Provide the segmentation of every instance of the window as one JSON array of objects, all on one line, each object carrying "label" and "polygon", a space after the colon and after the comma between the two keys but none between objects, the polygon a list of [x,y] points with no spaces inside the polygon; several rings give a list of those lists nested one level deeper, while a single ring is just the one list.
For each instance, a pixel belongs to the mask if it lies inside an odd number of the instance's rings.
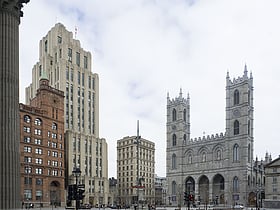
[{"label": "window", "polygon": [[237,177],[234,177],[233,182],[233,192],[238,192],[239,190],[239,182]]},{"label": "window", "polygon": [[37,201],[41,201],[42,197],[42,193],[43,195],[42,190],[36,190],[36,199]]},{"label": "window", "polygon": [[24,142],[26,143],[30,143],[31,142],[31,138],[27,136],[24,136]]},{"label": "window", "polygon": [[30,123],[31,119],[30,116],[26,115],[24,115],[24,122],[29,123]]},{"label": "window", "polygon": [[28,177],[24,177],[24,184],[28,185],[32,185],[32,178]]},{"label": "window", "polygon": [[172,195],[176,195],[177,193],[177,189],[176,182],[174,181],[172,181]]},{"label": "window", "polygon": [[236,90],[234,92],[234,105],[238,105],[239,103],[239,92],[240,91]]},{"label": "window", "polygon": [[70,48],[68,48],[68,61],[71,62],[72,62],[72,49]]},{"label": "window", "polygon": [[35,135],[41,135],[41,130],[39,129],[35,129],[34,132]]},{"label": "window", "polygon": [[35,171],[36,174],[43,174],[43,169],[41,168],[36,168]]},{"label": "window", "polygon": [[277,182],[277,177],[273,177],[273,182],[271,183],[276,184]]},{"label": "window", "polygon": [[233,160],[234,162],[239,161],[239,147],[236,143],[233,148]]},{"label": "window", "polygon": [[239,122],[240,121],[236,120],[234,122],[234,135],[238,135],[239,133]]},{"label": "window", "polygon": [[31,163],[32,161],[32,157],[25,156],[24,158],[24,162],[27,163]]},{"label": "window", "polygon": [[177,115],[176,117],[177,113],[176,115],[176,109],[174,108],[172,112],[172,121],[176,121]]},{"label": "window", "polygon": [[248,120],[248,135],[250,135],[250,128],[251,128],[250,124],[250,120]]},{"label": "window", "polygon": [[34,142],[35,144],[42,145],[42,140],[40,139],[35,139]]},{"label": "window", "polygon": [[47,52],[48,46],[48,41],[46,39],[45,44],[45,52]]},{"label": "window", "polygon": [[84,86],[84,79],[85,77],[84,73],[82,73],[82,86]]},{"label": "window", "polygon": [[91,76],[88,76],[88,87],[90,90],[91,86]]},{"label": "window", "polygon": [[67,65],[66,70],[66,80],[69,80],[69,67]]},{"label": "window", "polygon": [[184,109],[183,114],[183,118],[185,123],[186,121],[186,117],[187,119],[186,114],[187,114],[186,109]]},{"label": "window", "polygon": [[176,134],[173,134],[172,137],[172,146],[176,146]]},{"label": "window", "polygon": [[172,156],[172,164],[171,162],[172,166],[171,167],[172,169],[176,169],[176,156],[174,153]]},{"label": "window", "polygon": [[31,153],[32,152],[32,148],[28,146],[24,146],[24,152]]},{"label": "window", "polygon": [[24,196],[25,200],[32,200],[32,190],[30,189],[24,189]]},{"label": "window", "polygon": [[32,132],[31,131],[30,127],[28,127],[24,126],[23,128],[24,132],[28,133]]},{"label": "window", "polygon": [[37,118],[36,118],[34,122],[35,125],[41,125],[42,123],[41,119]]},{"label": "window", "polygon": [[81,76],[80,75],[80,71],[78,71],[78,76],[77,80],[79,85],[80,85]]},{"label": "window", "polygon": [[52,128],[53,130],[57,130],[57,124],[56,123],[52,123]]},{"label": "window", "polygon": [[42,164],[43,162],[42,158],[36,158],[35,161],[36,164]]},{"label": "window", "polygon": [[87,69],[88,67],[88,60],[87,56],[84,56],[84,68]]},{"label": "window", "polygon": [[248,160],[247,160],[249,164],[251,161],[251,147],[249,143],[248,145]]},{"label": "window", "polygon": [[61,44],[62,42],[62,37],[61,36],[57,36],[57,40],[58,44]]},{"label": "window", "polygon": [[277,168],[273,168],[273,173],[277,173]]},{"label": "window", "polygon": [[248,105],[250,105],[250,90],[248,90]]},{"label": "window", "polygon": [[78,52],[76,52],[76,62],[77,66],[80,66],[80,53]]},{"label": "window", "polygon": [[32,173],[32,168],[29,166],[25,166],[24,171],[27,175],[28,174]]},{"label": "window", "polygon": [[40,148],[36,148],[35,151],[36,154],[42,154],[42,149]]}]

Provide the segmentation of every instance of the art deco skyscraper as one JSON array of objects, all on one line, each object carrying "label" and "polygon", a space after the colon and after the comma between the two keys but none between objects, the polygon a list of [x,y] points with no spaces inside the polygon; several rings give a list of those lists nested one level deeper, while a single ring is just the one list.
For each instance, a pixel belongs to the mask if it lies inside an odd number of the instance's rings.
[{"label": "art deco skyscraper", "polygon": [[39,60],[34,66],[32,72],[32,84],[26,90],[26,104],[29,104],[29,100],[33,98],[39,86],[39,80],[44,70],[47,74],[50,86],[63,91],[65,96],[64,107],[66,162],[66,174],[69,176],[68,183],[74,180],[72,176],[72,172],[73,168],[77,167],[81,169],[82,173],[80,180],[86,184],[86,196],[83,202],[94,204],[98,202],[96,198],[103,203],[107,203],[108,185],[108,175],[107,144],[105,139],[99,137],[99,79],[98,74],[91,72],[91,53],[82,48],[79,40],[73,38],[73,33],[67,30],[63,24],[57,23],[40,41]]},{"label": "art deco skyscraper", "polygon": [[20,181],[19,172],[19,96],[19,28],[20,18],[23,14],[21,10],[23,3],[29,2],[29,0],[0,0],[0,108],[1,112],[0,117],[0,123],[1,127],[0,136],[0,189],[1,187],[0,196],[0,209],[9,209],[18,207],[20,204],[20,192],[19,185]]}]

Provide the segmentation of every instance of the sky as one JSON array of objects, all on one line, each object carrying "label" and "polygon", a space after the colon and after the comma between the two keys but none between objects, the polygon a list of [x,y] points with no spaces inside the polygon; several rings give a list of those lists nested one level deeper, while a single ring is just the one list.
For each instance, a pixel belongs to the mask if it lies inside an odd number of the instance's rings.
[{"label": "sky", "polygon": [[226,75],[228,71],[231,79],[241,77],[246,63],[248,71],[252,73],[254,80],[254,156],[263,159],[267,151],[274,159],[279,156],[280,140],[277,131],[280,127],[279,121],[280,113],[279,81],[280,71],[280,29],[279,25],[280,15],[279,11],[280,5],[280,0],[133,0],[31,0],[23,9],[24,15],[21,19],[20,30],[20,102],[25,103],[25,88],[32,82],[32,68],[39,58],[39,41],[58,22],[62,23],[66,29],[74,33],[77,28],[76,39],[80,40],[82,48],[92,53],[92,72],[98,73],[100,82],[100,111],[99,115],[100,137],[105,138],[108,144],[109,177],[116,177],[116,152],[117,140],[137,134],[137,120],[139,120],[139,129],[141,137],[155,142],[155,173],[163,178],[166,174],[166,116],[167,92],[171,98],[178,97],[181,88],[185,98],[189,92],[190,101],[191,138],[225,132],[225,95]]}]

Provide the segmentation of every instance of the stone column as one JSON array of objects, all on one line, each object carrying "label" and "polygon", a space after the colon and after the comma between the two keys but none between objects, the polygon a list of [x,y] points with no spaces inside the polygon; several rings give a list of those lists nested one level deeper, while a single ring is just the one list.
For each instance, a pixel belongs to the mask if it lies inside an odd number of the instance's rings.
[{"label": "stone column", "polygon": [[22,14],[21,8],[23,3],[26,3],[30,0],[0,0],[0,113],[0,190],[0,209],[14,209],[20,207],[21,198],[20,193],[20,170],[19,153],[20,155],[19,147],[20,141],[19,136],[19,65],[19,25]]}]

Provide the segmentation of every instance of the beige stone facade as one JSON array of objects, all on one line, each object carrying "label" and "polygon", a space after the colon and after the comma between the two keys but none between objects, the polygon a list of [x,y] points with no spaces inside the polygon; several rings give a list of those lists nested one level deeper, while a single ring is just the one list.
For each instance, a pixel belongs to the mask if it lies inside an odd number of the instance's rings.
[{"label": "beige stone facade", "polygon": [[265,208],[269,208],[280,209],[280,157],[277,158],[265,166],[265,193],[264,206]]},{"label": "beige stone facade", "polygon": [[33,98],[38,86],[38,82],[43,70],[47,72],[48,77],[50,81],[50,85],[65,92],[65,112],[64,116],[65,126],[66,152],[66,174],[68,178],[66,181],[66,185],[70,184],[74,182],[72,175],[73,168],[77,167],[81,169],[82,173],[79,182],[85,184],[85,189],[86,195],[82,203],[90,203],[94,205],[100,202],[106,204],[108,196],[108,171],[107,144],[105,139],[99,137],[99,79],[98,74],[92,72],[92,60],[91,53],[84,50],[81,46],[80,41],[73,38],[73,33],[68,31],[62,23],[57,23],[40,41],[39,60],[34,66],[32,72],[32,84],[26,88],[26,104]]},{"label": "beige stone facade", "polygon": [[130,205],[137,204],[139,198],[139,203],[148,204],[155,203],[155,151],[155,144],[148,140],[144,139],[140,137],[137,142],[137,136],[132,136],[130,137],[125,137],[117,141],[117,179],[118,193],[117,204],[122,205]]}]

